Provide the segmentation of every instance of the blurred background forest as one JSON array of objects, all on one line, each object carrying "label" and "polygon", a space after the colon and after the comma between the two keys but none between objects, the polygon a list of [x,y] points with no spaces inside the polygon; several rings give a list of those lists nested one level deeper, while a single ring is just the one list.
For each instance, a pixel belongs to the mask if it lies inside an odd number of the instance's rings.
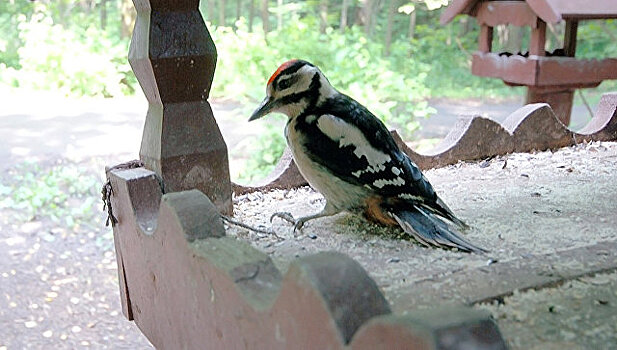
[{"label": "blurred background forest", "polygon": [[[439,16],[450,0],[278,0],[201,0],[200,9],[217,46],[218,60],[211,98],[228,100],[250,109],[263,97],[266,80],[279,64],[291,58],[303,58],[318,65],[335,86],[366,105],[389,125],[397,128],[410,140],[419,126],[418,119],[430,116],[435,111],[427,101],[432,98],[522,99],[524,89],[506,87],[500,80],[475,77],[470,72],[471,53],[476,49],[479,28],[472,18],[461,16],[447,26],[439,25]],[[132,0],[40,0],[36,1],[4,0],[0,2],[0,87],[56,91],[68,96],[98,96],[109,97],[142,93],[126,59],[135,13]],[[617,21],[586,21],[580,25],[577,56],[588,58],[617,57]],[[270,128],[268,133],[258,141],[258,160],[248,167],[259,177],[268,171],[284,147],[279,128]],[[495,30],[494,51],[525,52],[529,38],[529,29],[503,25]],[[564,25],[549,25],[546,51],[562,47]],[[606,82],[597,89],[584,90],[592,105],[603,91],[617,90],[616,82]]]}]

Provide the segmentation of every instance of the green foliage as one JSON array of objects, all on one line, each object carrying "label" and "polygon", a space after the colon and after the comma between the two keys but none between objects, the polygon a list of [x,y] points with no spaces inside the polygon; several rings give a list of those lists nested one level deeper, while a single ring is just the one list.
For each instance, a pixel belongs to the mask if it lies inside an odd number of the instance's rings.
[{"label": "green foliage", "polygon": [[[325,35],[319,34],[309,22],[298,19],[282,30],[269,33],[266,40],[262,31],[249,32],[243,19],[236,23],[236,30],[226,27],[217,27],[212,35],[215,42],[226,44],[218,46],[219,64],[215,74],[212,96],[231,98],[241,101],[248,106],[247,115],[265,95],[265,85],[268,78],[280,64],[289,59],[300,58],[310,61],[320,67],[333,86],[364,104],[390,127],[399,129],[408,137],[420,126],[416,118],[429,116],[435,110],[423,99],[430,94],[424,83],[431,66],[420,61],[406,59],[405,47],[397,46],[390,57],[382,57],[383,45],[376,41],[368,41],[359,28],[353,28],[342,34],[329,29]],[[284,139],[279,128],[268,127],[267,135],[260,138],[241,178],[245,180],[253,180],[268,175],[284,150]],[[247,60],[237,59],[240,57],[252,57]],[[398,64],[404,57],[406,62]]]},{"label": "green foliage", "polygon": [[99,193],[100,181],[94,176],[75,165],[57,165],[43,170],[39,165],[27,163],[22,165],[13,171],[13,177],[0,184],[0,209],[15,209],[26,216],[17,219],[27,221],[36,218],[47,218],[57,222],[63,222],[71,227],[78,223],[90,219],[99,208],[96,199]]},{"label": "green foliage", "polygon": [[[19,36],[18,25],[20,21],[24,21],[27,17],[26,15],[32,12],[34,8],[34,4],[28,1],[18,1],[16,4],[9,1],[0,1],[0,35],[0,62],[0,72],[5,67],[20,68],[19,61],[18,48],[22,46],[23,42]],[[3,78],[0,74],[0,80]]]},{"label": "green foliage", "polygon": [[7,48],[7,53],[0,57],[0,83],[18,88],[58,91],[66,95],[83,96],[118,96],[134,92],[136,80],[126,59],[128,48],[128,40],[118,38],[107,31],[101,30],[93,19],[94,15],[87,16],[81,12],[82,21],[75,21],[75,25],[60,24],[51,15],[50,11],[38,11],[34,8],[24,8],[31,12],[12,16],[6,25],[0,25],[1,34],[0,45]]},{"label": "green foliage", "polygon": [[617,57],[617,45],[614,44],[617,39],[617,20],[608,20],[606,21],[585,21],[580,23],[577,36],[577,49],[576,53],[577,57],[590,59],[597,58]]},{"label": "green foliage", "polygon": [[[281,127],[275,124],[267,123],[265,133],[260,136],[252,146],[255,151],[248,160],[243,170],[239,175],[239,181],[246,183],[250,183],[265,177],[272,171],[279,160],[286,146],[286,142],[283,135],[283,131]],[[271,118],[276,118],[282,116],[272,116]]]},{"label": "green foliage", "polygon": [[[215,42],[226,43],[218,46],[219,66],[215,74],[212,95],[231,98],[253,104],[265,97],[265,83],[276,67],[288,59],[301,58],[309,61],[321,67],[333,86],[367,106],[379,117],[391,126],[401,128],[409,134],[419,127],[414,117],[424,117],[435,111],[426,104],[421,102],[429,93],[424,83],[430,66],[419,61],[409,60],[403,64],[397,64],[405,54],[403,49],[397,50],[389,57],[382,57],[383,45],[376,41],[368,41],[358,27],[341,34],[329,29],[325,35],[319,34],[310,23],[298,19],[282,30],[269,33],[266,41],[262,32],[249,33],[243,20],[238,22],[236,31],[230,28],[218,27],[213,34]],[[240,57],[252,57],[248,60],[237,59]]]},{"label": "green foliage", "polygon": [[416,27],[416,35],[410,45],[413,58],[430,64],[429,79],[425,80],[431,97],[465,98],[482,96],[487,97],[499,97],[512,95],[512,88],[505,85],[501,80],[484,78],[475,76],[470,73],[471,61],[471,53],[476,50],[477,44],[478,29],[475,27],[465,35],[458,37],[452,33],[452,27],[435,27],[425,24],[421,24]]}]

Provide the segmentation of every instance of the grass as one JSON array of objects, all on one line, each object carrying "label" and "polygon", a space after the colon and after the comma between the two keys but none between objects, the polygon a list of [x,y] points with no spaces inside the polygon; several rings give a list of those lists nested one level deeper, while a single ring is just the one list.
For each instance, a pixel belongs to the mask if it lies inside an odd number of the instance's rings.
[{"label": "grass", "polygon": [[82,226],[91,227],[99,227],[103,224],[100,208],[100,189],[102,181],[92,168],[86,167],[80,164],[66,161],[60,161],[50,165],[45,165],[41,163],[22,163],[9,170],[7,175],[0,179],[0,209],[12,211],[15,222],[42,221],[50,221],[73,229],[77,229]]}]

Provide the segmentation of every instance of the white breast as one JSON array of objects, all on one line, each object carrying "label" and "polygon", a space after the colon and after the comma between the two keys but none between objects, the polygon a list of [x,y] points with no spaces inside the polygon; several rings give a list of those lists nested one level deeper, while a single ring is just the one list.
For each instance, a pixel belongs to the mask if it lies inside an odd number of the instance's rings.
[{"label": "white breast", "polygon": [[310,185],[324,196],[328,203],[338,209],[347,209],[358,208],[364,204],[364,200],[367,196],[368,190],[362,187],[351,184],[333,175],[325,168],[321,165],[312,161],[307,155],[302,143],[302,139],[309,136],[297,132],[294,127],[296,120],[292,119],[287,125],[285,129],[285,134],[288,145],[291,151],[295,162],[300,172]]}]

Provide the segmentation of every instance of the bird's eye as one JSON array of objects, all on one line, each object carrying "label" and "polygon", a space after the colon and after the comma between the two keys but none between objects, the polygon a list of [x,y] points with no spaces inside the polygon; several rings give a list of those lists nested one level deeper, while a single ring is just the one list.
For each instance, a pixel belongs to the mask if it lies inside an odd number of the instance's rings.
[{"label": "bird's eye", "polygon": [[281,90],[283,90],[289,88],[291,85],[291,81],[290,79],[287,79],[279,81],[278,85],[278,89]]}]

